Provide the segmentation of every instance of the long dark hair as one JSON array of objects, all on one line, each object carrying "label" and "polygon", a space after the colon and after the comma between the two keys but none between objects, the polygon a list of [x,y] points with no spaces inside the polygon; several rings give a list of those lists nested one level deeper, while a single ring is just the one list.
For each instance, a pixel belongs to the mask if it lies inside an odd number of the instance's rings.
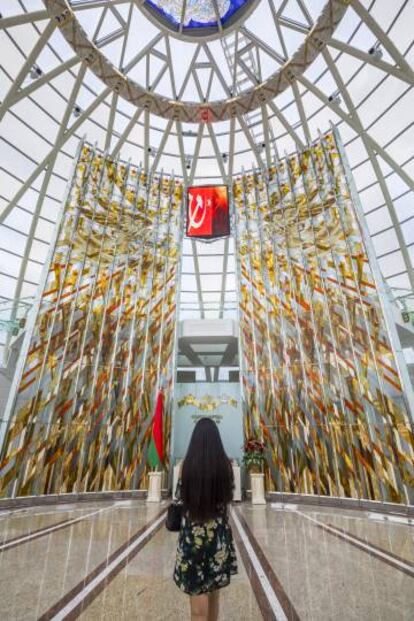
[{"label": "long dark hair", "polygon": [[181,497],[185,508],[189,513],[190,519],[201,522],[215,517],[231,502],[233,494],[233,472],[230,461],[225,452],[217,425],[211,418],[202,418],[195,425],[183,465],[181,480]]}]

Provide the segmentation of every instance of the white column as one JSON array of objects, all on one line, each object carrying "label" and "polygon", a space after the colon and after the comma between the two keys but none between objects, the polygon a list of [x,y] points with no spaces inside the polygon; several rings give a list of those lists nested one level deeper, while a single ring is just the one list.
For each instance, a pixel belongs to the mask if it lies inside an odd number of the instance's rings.
[{"label": "white column", "polygon": [[147,502],[161,502],[161,492],[162,476],[162,472],[149,472],[149,485],[148,489]]},{"label": "white column", "polygon": [[252,504],[259,505],[266,504],[264,488],[264,473],[250,473],[251,482],[251,486],[252,496],[251,498]]}]

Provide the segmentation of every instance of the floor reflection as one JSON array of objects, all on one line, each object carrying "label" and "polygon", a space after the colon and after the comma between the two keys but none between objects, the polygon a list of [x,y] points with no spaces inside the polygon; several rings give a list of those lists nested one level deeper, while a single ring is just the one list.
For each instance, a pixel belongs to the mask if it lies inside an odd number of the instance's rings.
[{"label": "floor reflection", "polygon": [[[139,500],[88,503],[0,512],[0,619],[5,621],[45,619],[159,620],[180,621],[189,619],[188,598],[178,590],[171,579],[177,536],[164,528],[163,521],[168,502],[155,505]],[[256,506],[245,503],[233,509],[233,528],[238,547],[239,573],[222,593],[220,618],[230,621],[264,619],[321,621],[330,620],[412,620],[414,606],[414,528],[407,520],[387,521],[379,514],[317,507],[272,505]]]}]

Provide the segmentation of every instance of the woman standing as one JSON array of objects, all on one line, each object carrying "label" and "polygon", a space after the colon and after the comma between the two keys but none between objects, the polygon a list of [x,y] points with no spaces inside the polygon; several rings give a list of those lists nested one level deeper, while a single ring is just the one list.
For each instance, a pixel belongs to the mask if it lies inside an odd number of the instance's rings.
[{"label": "woman standing", "polygon": [[191,617],[192,621],[217,621],[219,606],[219,589],[230,584],[230,576],[237,573],[237,563],[231,528],[228,521],[228,504],[232,501],[233,489],[233,473],[230,461],[225,453],[217,425],[210,418],[202,418],[196,423],[182,468],[181,478],[178,485],[177,496],[183,501],[184,511],[179,536],[174,576],[174,580],[178,587],[190,596]]}]

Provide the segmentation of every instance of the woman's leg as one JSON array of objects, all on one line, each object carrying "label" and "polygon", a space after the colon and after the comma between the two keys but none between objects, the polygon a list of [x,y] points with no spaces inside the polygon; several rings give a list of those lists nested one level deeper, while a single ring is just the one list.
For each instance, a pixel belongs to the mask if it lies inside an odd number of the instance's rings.
[{"label": "woman's leg", "polygon": [[219,609],[219,595],[220,591],[218,590],[213,591],[208,594],[209,598],[208,617],[208,621],[218,621]]},{"label": "woman's leg", "polygon": [[191,621],[209,621],[209,598],[207,593],[198,595],[190,596]]}]

